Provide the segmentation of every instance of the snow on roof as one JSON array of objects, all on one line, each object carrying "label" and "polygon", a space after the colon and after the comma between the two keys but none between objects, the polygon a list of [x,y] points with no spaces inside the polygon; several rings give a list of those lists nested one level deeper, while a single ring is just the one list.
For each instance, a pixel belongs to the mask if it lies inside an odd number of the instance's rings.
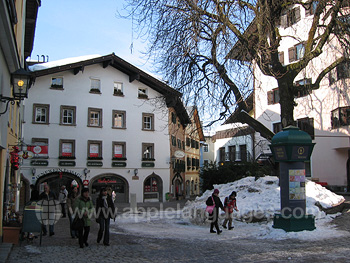
[{"label": "snow on roof", "polygon": [[75,57],[69,58],[43,63],[34,64],[34,65],[28,67],[30,71],[38,71],[56,67],[65,65],[79,62],[92,59],[95,58],[100,57],[103,55],[95,54],[94,55],[90,55]]}]

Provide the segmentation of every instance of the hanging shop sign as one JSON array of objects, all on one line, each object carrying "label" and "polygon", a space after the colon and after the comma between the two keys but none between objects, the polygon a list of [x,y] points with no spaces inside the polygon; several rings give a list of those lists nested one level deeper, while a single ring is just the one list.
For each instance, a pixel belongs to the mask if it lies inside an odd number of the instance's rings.
[{"label": "hanging shop sign", "polygon": [[89,184],[89,180],[83,180],[83,184],[84,186],[88,186]]},{"label": "hanging shop sign", "polygon": [[48,175],[54,173],[66,173],[74,175],[78,177],[83,180],[83,176],[77,172],[72,170],[70,170],[63,168],[59,168],[57,169],[49,169],[37,175],[33,176],[33,180],[34,179],[36,180],[43,176]]}]

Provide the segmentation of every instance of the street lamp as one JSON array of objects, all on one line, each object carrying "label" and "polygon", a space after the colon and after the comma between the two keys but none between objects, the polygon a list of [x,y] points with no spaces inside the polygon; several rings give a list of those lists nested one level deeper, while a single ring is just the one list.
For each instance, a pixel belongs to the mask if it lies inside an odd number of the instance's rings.
[{"label": "street lamp", "polygon": [[8,109],[8,103],[9,105],[10,101],[13,106],[16,100],[20,101],[23,100],[28,97],[28,90],[32,84],[32,80],[30,72],[27,71],[22,68],[21,68],[12,73],[11,76],[11,84],[13,85],[12,92],[12,96],[14,97],[8,97],[1,95],[0,96],[0,102],[5,103],[6,101],[6,107],[4,111],[0,113],[0,115],[5,114]]}]

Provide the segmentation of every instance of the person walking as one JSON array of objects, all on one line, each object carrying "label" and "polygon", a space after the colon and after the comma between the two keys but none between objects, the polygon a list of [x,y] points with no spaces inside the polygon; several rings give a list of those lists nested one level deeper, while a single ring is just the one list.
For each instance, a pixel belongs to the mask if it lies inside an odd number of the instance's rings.
[{"label": "person walking", "polygon": [[64,185],[62,185],[59,193],[59,200],[61,207],[62,217],[65,218],[66,216],[66,206],[68,195],[68,191],[66,190],[66,186]]},{"label": "person walking", "polygon": [[42,221],[42,229],[44,237],[47,233],[47,230],[46,225],[49,224],[49,235],[52,236],[54,235],[54,222],[56,218],[56,205],[57,199],[55,193],[51,191],[50,187],[47,183],[44,186],[44,190],[39,196],[40,201],[41,199],[41,205],[43,206]]},{"label": "person walking", "polygon": [[79,195],[78,188],[79,187],[75,186],[71,189],[73,190],[68,194],[67,203],[68,216],[70,224],[70,233],[72,238],[78,238],[78,231],[72,229],[73,215],[77,214],[75,212],[74,204]]},{"label": "person walking", "polygon": [[89,189],[87,188],[83,188],[81,192],[81,196],[77,198],[74,204],[74,208],[78,210],[76,216],[81,216],[84,220],[84,226],[78,230],[80,248],[84,248],[84,244],[87,248],[88,244],[88,238],[90,230],[91,222],[91,217],[93,213],[94,209],[94,207],[91,199],[89,195]]},{"label": "person walking", "polygon": [[30,185],[31,191],[30,201],[38,201],[39,199],[39,192],[35,187],[33,184]]},{"label": "person walking", "polygon": [[227,221],[228,223],[228,230],[232,230],[234,227],[232,223],[233,215],[233,210],[238,211],[236,203],[236,198],[237,194],[234,190],[229,196],[225,198],[224,202],[225,218],[222,225],[226,230],[227,228]]},{"label": "person walking", "polygon": [[[211,220],[210,229],[210,233],[216,233],[219,235],[222,231],[222,229],[221,231],[218,224],[219,214],[219,209],[220,207],[223,211],[224,209],[223,205],[218,195],[219,195],[219,191],[218,189],[214,189],[213,194],[207,199],[206,204],[207,206],[211,206],[215,204],[215,206],[212,213],[209,213],[209,220]],[[215,226],[216,230],[215,232],[214,228]]]},{"label": "person walking", "polygon": [[109,233],[110,219],[114,219],[115,217],[115,209],[113,201],[111,195],[109,195],[106,188],[101,188],[100,193],[96,201],[96,213],[97,217],[96,220],[99,224],[100,227],[98,232],[97,243],[101,243],[100,242],[103,236],[103,243],[105,246],[109,246]]}]

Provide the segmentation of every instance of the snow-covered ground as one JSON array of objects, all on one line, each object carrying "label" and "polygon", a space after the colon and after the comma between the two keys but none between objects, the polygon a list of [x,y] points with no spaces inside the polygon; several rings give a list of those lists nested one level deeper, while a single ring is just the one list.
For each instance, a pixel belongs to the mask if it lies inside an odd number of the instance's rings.
[{"label": "snow-covered ground", "polygon": [[[124,231],[145,236],[151,236],[159,238],[174,238],[190,240],[212,240],[213,238],[219,240],[231,240],[243,238],[270,239],[277,240],[294,238],[304,240],[317,240],[349,235],[349,232],[337,230],[330,222],[338,215],[327,215],[318,208],[314,203],[318,202],[325,208],[329,208],[343,202],[344,198],[333,193],[320,185],[310,181],[306,182],[306,193],[307,213],[315,215],[315,221],[316,229],[312,231],[290,232],[273,228],[272,218],[274,213],[280,210],[280,191],[277,177],[266,176],[257,180],[253,177],[248,177],[232,183],[213,186],[221,191],[219,195],[222,201],[227,196],[233,191],[237,191],[237,205],[240,212],[234,212],[234,229],[229,231],[224,229],[223,233],[219,235],[209,233],[209,222],[206,220],[204,210],[206,206],[205,202],[212,193],[212,191],[207,191],[201,196],[192,201],[187,202],[183,210],[177,210],[170,208],[158,210],[154,208],[150,208],[138,214],[126,213],[122,214],[117,218],[115,223],[111,223],[111,231],[119,232],[117,228],[113,228],[114,224]],[[253,216],[266,219],[262,222],[256,223],[251,223],[252,214]]]}]

